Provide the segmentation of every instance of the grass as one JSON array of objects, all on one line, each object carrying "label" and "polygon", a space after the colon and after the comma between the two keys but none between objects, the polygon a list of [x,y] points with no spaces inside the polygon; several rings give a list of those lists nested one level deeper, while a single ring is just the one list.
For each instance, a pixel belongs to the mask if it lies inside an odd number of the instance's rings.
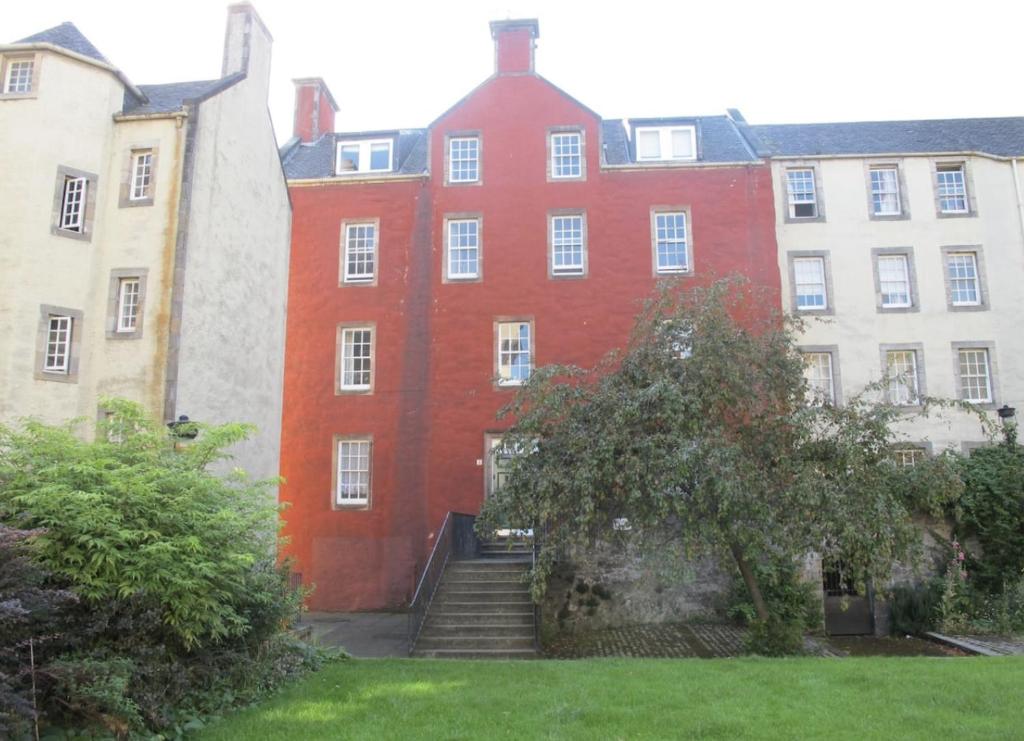
[{"label": "grass", "polygon": [[415,660],[353,660],[334,663],[263,704],[233,714],[208,727],[199,737],[204,741],[246,739],[494,739],[781,738],[914,738],[1001,739],[1024,738],[1024,658],[913,658],[661,660],[653,659],[612,659],[506,662]]}]

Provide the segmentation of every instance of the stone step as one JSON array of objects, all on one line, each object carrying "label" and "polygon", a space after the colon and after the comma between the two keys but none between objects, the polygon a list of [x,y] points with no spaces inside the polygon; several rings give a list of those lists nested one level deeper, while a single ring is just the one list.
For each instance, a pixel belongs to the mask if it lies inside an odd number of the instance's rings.
[{"label": "stone step", "polygon": [[532,553],[532,546],[525,544],[505,544],[483,543],[480,549],[482,553],[504,552],[525,553]]},{"label": "stone step", "polygon": [[534,646],[532,634],[520,637],[484,636],[429,636],[421,634],[416,643],[417,650],[448,649],[462,650],[467,649],[522,649],[533,650]]},{"label": "stone step", "polygon": [[483,569],[459,571],[451,571],[445,575],[445,581],[449,583],[465,583],[477,581],[489,582],[498,581],[520,584],[526,583],[525,581],[526,569],[511,570],[502,568],[498,569]]},{"label": "stone step", "polygon": [[421,637],[441,638],[446,637],[464,637],[481,636],[527,638],[532,640],[534,634],[532,620],[527,623],[513,623],[509,622],[490,624],[453,623],[449,624],[436,624],[428,620],[421,632]]},{"label": "stone step", "polygon": [[450,592],[507,591],[512,592],[529,591],[529,587],[520,579],[489,580],[477,579],[458,580],[446,578],[440,589]]},{"label": "stone step", "polygon": [[435,599],[431,606],[430,610],[446,613],[521,613],[529,609],[532,616],[532,604],[527,597],[521,600],[511,601],[461,601],[456,599],[448,600],[439,600]]},{"label": "stone step", "polygon": [[514,590],[452,590],[448,585],[442,585],[431,604],[472,603],[496,603],[527,604],[531,603],[529,591],[524,589]]},{"label": "stone step", "polygon": [[471,560],[454,561],[449,563],[446,569],[446,574],[505,572],[520,574],[527,573],[531,564],[520,559],[503,560],[498,558],[479,558]]},{"label": "stone step", "polygon": [[532,649],[434,649],[424,650],[418,649],[413,652],[413,656],[427,658],[452,659],[534,659],[539,658],[539,653]]},{"label": "stone step", "polygon": [[510,625],[528,626],[532,629],[534,621],[534,614],[532,609],[525,609],[521,607],[500,611],[483,612],[479,611],[444,611],[439,604],[436,609],[432,608],[428,615],[425,625],[435,627],[452,626],[487,626]]}]

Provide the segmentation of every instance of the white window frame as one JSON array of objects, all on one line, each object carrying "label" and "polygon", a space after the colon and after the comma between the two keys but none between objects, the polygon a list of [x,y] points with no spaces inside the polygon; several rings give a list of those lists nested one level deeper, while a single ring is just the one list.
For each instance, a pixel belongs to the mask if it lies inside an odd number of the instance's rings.
[{"label": "white window frame", "polygon": [[[828,290],[827,269],[825,258],[817,256],[801,256],[792,258],[794,282],[793,294],[794,298],[794,309],[799,312],[824,311],[828,309],[830,299]],[[820,265],[820,282],[801,282],[801,272],[798,266],[813,263]],[[800,296],[817,296],[821,296],[821,304],[809,305],[800,305]],[[820,285],[820,292],[810,293],[801,293],[802,288]]]},{"label": "white window frame", "polygon": [[[350,285],[376,285],[378,265],[379,223],[374,220],[353,220],[343,222],[342,227],[343,240],[342,261],[342,283]],[[355,268],[362,266],[362,272],[350,269],[354,262],[349,258],[354,258]]]},{"label": "white window frame", "polygon": [[904,468],[912,468],[926,459],[928,455],[928,451],[924,448],[916,446],[900,446],[892,450],[891,458],[897,467]]},{"label": "white window frame", "polygon": [[[869,179],[871,186],[872,215],[878,217],[897,217],[902,215],[902,199],[900,189],[899,167],[895,165],[878,165],[869,167]],[[886,197],[892,197],[895,201],[895,210],[882,210],[886,201]],[[887,183],[883,182],[884,178],[876,179],[875,174],[891,174],[891,189],[886,188]]]},{"label": "white window frame", "polygon": [[[340,348],[339,387],[342,392],[367,392],[372,390],[374,374],[375,354],[375,331],[371,324],[356,326],[340,326]],[[355,355],[354,351],[357,345],[361,348],[365,348],[365,354]],[[365,338],[357,337],[357,333],[366,335]],[[361,377],[357,382],[356,375]]]},{"label": "white window frame", "polygon": [[[957,347],[958,390],[960,399],[975,404],[992,404],[994,400],[993,378],[992,363],[989,348],[985,347]],[[984,396],[973,397],[968,394],[968,387],[967,383],[969,379],[973,380],[984,379]],[[983,364],[978,364],[975,359],[974,369],[982,369],[985,373],[970,372],[965,374],[965,358],[968,354],[981,358]],[[972,367],[968,365],[968,371]],[[968,364],[972,362],[968,359]]]},{"label": "white window frame", "polygon": [[[390,138],[377,138],[375,139],[345,140],[336,142],[336,157],[335,170],[338,175],[347,175],[359,173],[389,172],[393,170],[394,150],[394,140]],[[373,146],[386,145],[388,149],[388,162],[386,168],[371,168],[371,158]],[[342,167],[342,152],[344,148],[358,147],[358,167],[354,169],[347,169]]]},{"label": "white window frame", "polygon": [[77,233],[83,233],[85,228],[88,193],[89,178],[82,176],[74,176],[66,175],[64,181],[59,218],[59,229]]},{"label": "white window frame", "polygon": [[[940,214],[951,214],[962,215],[971,213],[971,206],[967,183],[967,172],[965,163],[940,163],[935,165],[935,184],[939,210]],[[959,173],[959,183],[952,178],[944,177],[946,175],[953,175]],[[957,201],[962,201],[963,208],[955,207]],[[952,203],[954,207],[947,207]]]},{"label": "white window frame", "polygon": [[[35,57],[8,57],[5,62],[5,71],[3,83],[3,95],[29,95],[34,92],[35,62]],[[27,79],[20,73],[15,81],[15,70],[19,72],[27,66],[28,74]],[[18,89],[12,89],[15,84]]]},{"label": "white window frame", "polygon": [[[825,402],[832,405],[836,404],[835,374],[833,353],[828,351],[807,350],[802,352],[804,360],[804,376],[807,382],[812,403],[820,403]],[[827,368],[823,368],[819,361],[823,358],[827,360]],[[826,373],[822,378],[822,371]]]},{"label": "white window frame", "polygon": [[138,201],[152,198],[152,183],[154,152],[150,149],[132,151],[131,159],[131,176],[129,188],[129,201]]},{"label": "white window frame", "polygon": [[[655,275],[675,275],[692,273],[689,209],[680,208],[655,208],[651,214],[651,233],[654,269]],[[682,264],[663,263],[663,254],[667,257],[670,251],[675,255],[682,254]],[[678,224],[671,227],[671,236],[669,236],[669,225],[666,220],[663,225],[663,218],[676,220],[681,217],[681,229]]]},{"label": "white window frame", "polygon": [[74,326],[74,317],[67,315],[50,314],[45,342],[42,372],[69,375],[71,367],[71,357]]},{"label": "white window frame", "polygon": [[[480,280],[482,273],[482,220],[478,217],[454,217],[445,219],[445,275],[448,280],[456,281],[467,280]],[[475,252],[475,271],[470,272],[461,270],[461,264],[470,260],[453,259],[457,254],[461,259],[462,253],[466,253]],[[463,232],[462,225],[474,224],[472,232],[473,244],[454,244],[455,238],[470,237],[470,232]]]},{"label": "white window frame", "polygon": [[[969,250],[961,251],[947,251],[944,255],[945,266],[944,267],[949,285],[950,304],[955,307],[983,306],[982,285],[980,274],[979,261],[977,252]],[[973,281],[975,300],[957,300],[958,289],[955,283]],[[973,270],[973,276],[966,276],[954,275],[953,268],[953,262],[960,258],[969,258],[970,266]]]},{"label": "white window frame", "polygon": [[[677,125],[675,126],[637,126],[634,131],[634,142],[637,162],[678,161],[693,161],[697,160],[696,135],[696,127],[691,125]],[[640,145],[641,135],[654,133],[658,134],[658,155],[642,155]],[[677,155],[673,146],[673,136],[676,132],[685,134],[688,138],[689,144],[689,152]]]},{"label": "white window frame", "polygon": [[[810,220],[819,218],[821,212],[820,207],[818,189],[816,179],[816,170],[812,167],[792,167],[785,169],[788,218],[794,220]],[[814,212],[810,214],[797,215],[797,207],[810,204]],[[809,187],[794,188],[794,180],[792,176],[797,174],[801,175],[798,179],[801,185],[805,185],[809,183]]]},{"label": "white window frame", "polygon": [[[481,154],[480,137],[476,135],[460,135],[448,137],[448,182],[457,184],[476,183],[480,181],[481,165]],[[460,145],[471,142],[476,145],[472,157],[462,156],[456,157],[457,154],[463,154]],[[472,177],[464,176],[458,171],[456,165],[463,163],[472,163]],[[461,176],[456,177],[457,173]]]},{"label": "white window frame", "polygon": [[[496,340],[495,355],[497,385],[502,387],[523,385],[533,372],[535,354],[533,321],[524,319],[508,319],[496,321],[495,336]],[[521,378],[514,377],[514,369],[522,367],[522,363],[516,361],[526,357],[526,376]],[[521,347],[523,326],[527,329],[525,349]]]},{"label": "white window frame", "polygon": [[[552,180],[566,180],[582,178],[584,173],[584,153],[583,134],[579,131],[552,131],[550,135],[550,174]],[[568,143],[571,149],[568,153],[559,150],[564,146],[563,142]],[[571,151],[573,141],[575,141],[575,154]],[[575,159],[575,168],[571,167]]]},{"label": "white window frame", "polygon": [[116,333],[134,333],[138,330],[139,309],[141,302],[141,277],[124,277],[118,279],[117,318]]},{"label": "white window frame", "polygon": [[369,505],[372,490],[373,442],[371,437],[360,437],[336,436],[334,456],[334,505],[341,508],[352,507],[365,507]]},{"label": "white window frame", "polygon": [[[549,215],[549,228],[551,249],[550,264],[551,277],[581,276],[585,275],[587,270],[586,239],[587,233],[586,217],[584,213],[557,213]],[[572,254],[576,253],[574,246],[578,246],[578,262],[558,264],[558,257],[567,253]],[[578,229],[570,226],[568,230],[559,227],[566,222],[578,222]],[[578,234],[578,238],[566,235],[570,235]]]},{"label": "white window frame", "polygon": [[[885,309],[898,308],[909,308],[913,306],[913,291],[909,256],[905,254],[880,254],[876,256],[879,281],[879,286],[881,307]],[[888,279],[883,270],[883,266],[897,262],[902,263],[902,281]],[[891,287],[900,283],[901,282],[905,289],[904,293],[906,297],[904,301],[887,301],[887,297],[897,295],[898,291],[886,291],[887,285]]]},{"label": "white window frame", "polygon": [[[921,388],[918,352],[911,348],[894,348],[885,350],[886,367],[885,372],[888,380],[887,395],[890,403],[897,406],[919,406],[922,393]],[[893,374],[895,356],[902,356],[898,364],[905,365],[902,358],[910,358],[909,367],[900,369]]]}]

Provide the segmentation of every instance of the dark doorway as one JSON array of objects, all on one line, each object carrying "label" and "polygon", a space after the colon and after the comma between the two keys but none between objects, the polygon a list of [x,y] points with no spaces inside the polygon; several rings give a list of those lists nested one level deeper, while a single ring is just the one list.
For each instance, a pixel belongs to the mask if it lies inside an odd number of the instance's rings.
[{"label": "dark doorway", "polygon": [[874,624],[871,594],[863,594],[857,589],[853,578],[841,563],[823,564],[823,589],[825,624],[825,630],[828,635],[859,635],[874,634]]}]

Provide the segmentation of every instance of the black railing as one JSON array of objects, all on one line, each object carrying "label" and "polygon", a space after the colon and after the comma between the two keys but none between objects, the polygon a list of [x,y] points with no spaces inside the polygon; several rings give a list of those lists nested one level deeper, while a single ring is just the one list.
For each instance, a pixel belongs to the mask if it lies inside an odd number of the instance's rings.
[{"label": "black railing", "polygon": [[474,530],[475,516],[460,513],[448,512],[443,521],[430,555],[425,565],[409,607],[408,634],[408,650],[411,655],[421,631],[429,609],[449,560],[453,557],[458,558],[471,558],[479,554],[480,544]]},{"label": "black railing", "polygon": [[[534,621],[533,619],[534,633],[534,648],[539,654],[541,651],[541,645],[540,630],[542,614],[541,605],[531,598],[533,605]],[[532,542],[532,555],[531,570],[536,571],[539,552],[539,532],[534,528]],[[531,579],[533,577],[531,572]]]}]

